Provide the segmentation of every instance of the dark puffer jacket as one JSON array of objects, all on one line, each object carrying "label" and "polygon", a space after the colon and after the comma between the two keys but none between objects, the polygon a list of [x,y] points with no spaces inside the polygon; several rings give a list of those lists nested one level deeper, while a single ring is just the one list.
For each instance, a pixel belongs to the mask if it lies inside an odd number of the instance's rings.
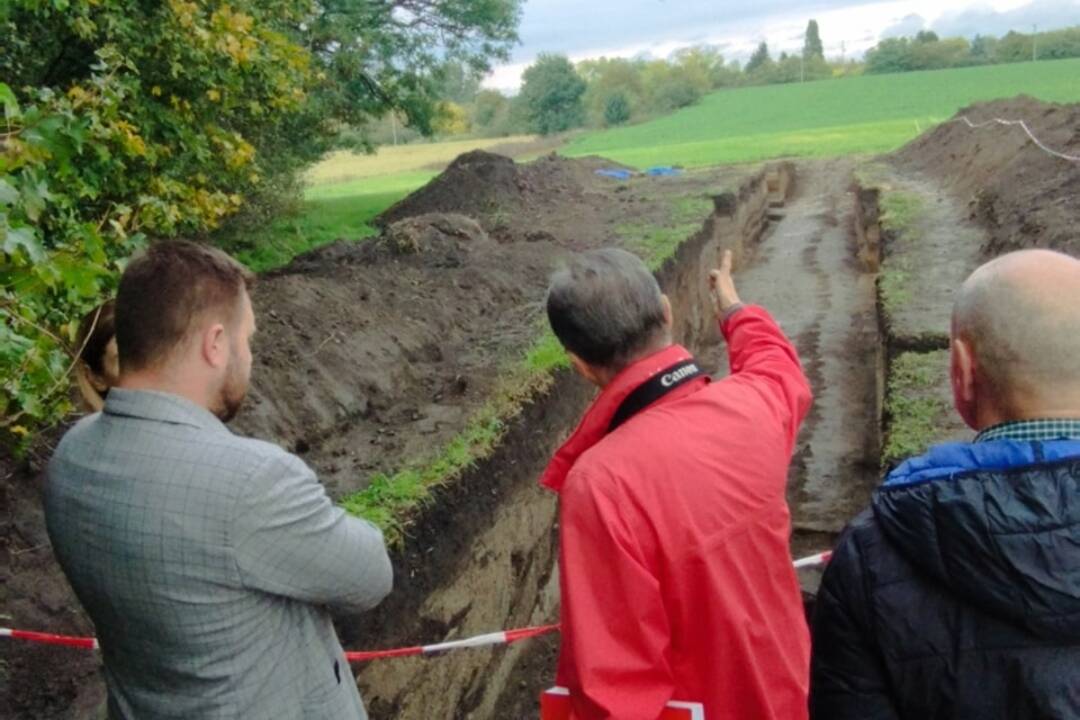
[{"label": "dark puffer jacket", "polygon": [[814,620],[810,706],[813,720],[1015,720],[1080,718],[1080,441],[1029,442],[997,441],[978,444],[941,446],[897,469],[875,494],[871,510],[857,518],[845,532],[823,580]]}]

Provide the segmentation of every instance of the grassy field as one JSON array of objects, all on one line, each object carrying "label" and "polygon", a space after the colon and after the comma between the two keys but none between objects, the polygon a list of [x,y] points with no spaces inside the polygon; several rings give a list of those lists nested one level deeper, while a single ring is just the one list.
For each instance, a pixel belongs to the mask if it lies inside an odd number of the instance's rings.
[{"label": "grassy field", "polygon": [[[1025,93],[1049,101],[1080,101],[1080,59],[862,77],[786,85],[741,88],[715,93],[681,112],[638,125],[573,137],[560,152],[573,156],[596,154],[636,167],[677,164],[692,167],[757,161],[782,156],[833,156],[849,154],[874,154],[894,150],[969,103]],[[286,263],[298,253],[338,239],[360,239],[375,233],[369,222],[381,211],[428,181],[455,156],[473,149],[490,149],[525,160],[555,148],[558,141],[521,136],[383,147],[375,155],[334,154],[308,171],[309,188],[302,213],[277,221],[267,229],[263,247],[238,255],[255,270],[266,270]],[[665,244],[662,230],[656,230],[642,242]]]},{"label": "grassy field", "polygon": [[689,167],[754,161],[781,156],[826,156],[879,153],[894,150],[971,102],[1028,94],[1044,100],[1062,102],[1080,102],[1080,59],[872,76],[794,84],[741,88],[710,94],[698,104],[677,113],[643,124],[584,135],[572,141],[563,152],[573,156],[597,154],[637,167],[678,164]]},{"label": "grassy field", "polygon": [[488,138],[380,147],[375,154],[358,154],[344,151],[333,153],[309,170],[305,178],[315,186],[352,180],[420,170],[434,170],[435,166],[447,164],[459,155],[470,150],[526,146],[536,142],[536,136],[522,135],[502,138]]}]

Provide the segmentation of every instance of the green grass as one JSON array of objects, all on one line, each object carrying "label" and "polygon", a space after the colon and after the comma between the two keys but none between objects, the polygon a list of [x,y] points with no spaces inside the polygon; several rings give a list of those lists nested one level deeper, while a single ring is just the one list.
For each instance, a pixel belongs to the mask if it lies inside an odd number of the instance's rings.
[{"label": "green grass", "polygon": [[616,226],[616,232],[630,250],[639,255],[654,272],[678,249],[679,245],[701,228],[704,220],[712,210],[712,201],[705,197],[691,196],[676,200],[673,204],[669,222],[663,225],[627,223]]},{"label": "green grass", "polygon": [[277,219],[264,230],[254,247],[229,250],[242,262],[256,272],[265,272],[285,265],[298,255],[337,240],[362,240],[377,233],[371,222],[377,215],[433,177],[434,173],[424,171],[402,173],[310,188],[305,194],[303,205],[297,213]]},{"label": "green grass", "polygon": [[643,124],[588,134],[573,140],[563,153],[574,156],[597,154],[637,167],[659,164],[680,164],[689,167],[753,161],[782,156],[825,156],[886,152],[897,148],[971,102],[1028,94],[1047,101],[1072,102],[1080,100],[1080,59],[1032,63],[835,79],[799,84],[740,88],[713,93],[691,108]]},{"label": "green grass", "polygon": [[904,353],[897,357],[890,367],[888,389],[885,408],[889,421],[888,430],[882,456],[882,467],[889,467],[909,457],[920,455],[944,436],[944,424],[950,411],[948,404],[938,395],[938,386],[947,375],[949,351],[937,351],[929,353]]},{"label": "green grass", "polygon": [[509,421],[521,411],[525,404],[552,385],[554,370],[569,366],[569,358],[553,334],[546,330],[520,360],[504,369],[494,391],[485,403],[472,417],[464,429],[430,457],[407,463],[405,467],[391,475],[379,474],[373,477],[365,489],[343,499],[340,504],[350,513],[369,520],[381,527],[390,546],[400,547],[404,541],[409,520],[430,501],[434,490],[452,481],[477,462],[490,456],[505,433]]}]

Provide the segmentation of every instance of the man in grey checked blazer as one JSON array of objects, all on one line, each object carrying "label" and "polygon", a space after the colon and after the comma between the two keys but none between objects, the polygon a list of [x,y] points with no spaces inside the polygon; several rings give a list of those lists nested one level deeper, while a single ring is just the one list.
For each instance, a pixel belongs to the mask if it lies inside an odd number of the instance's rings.
[{"label": "man in grey checked blazer", "polygon": [[380,531],[334,506],[313,473],[300,459],[271,444],[235,436],[223,425],[238,410],[249,380],[254,319],[247,290],[252,276],[221,252],[189,243],[158,243],[132,261],[122,278],[117,305],[117,335],[121,367],[121,382],[108,393],[104,412],[86,417],[65,435],[49,467],[45,511],[54,550],[78,597],[95,624],[104,661],[111,718],[282,718],[356,719],[367,717],[334,629],[327,606],[366,611],[378,604],[391,588],[392,572]]}]

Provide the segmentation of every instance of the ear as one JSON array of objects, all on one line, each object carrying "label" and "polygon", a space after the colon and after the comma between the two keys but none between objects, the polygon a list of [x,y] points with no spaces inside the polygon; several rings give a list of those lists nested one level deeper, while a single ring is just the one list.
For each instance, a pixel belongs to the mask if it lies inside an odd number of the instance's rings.
[{"label": "ear", "polygon": [[205,329],[202,334],[201,351],[202,359],[211,367],[216,369],[225,367],[229,359],[229,339],[224,325],[220,323],[214,323]]},{"label": "ear", "polygon": [[578,374],[591,383],[602,388],[603,383],[601,378],[592,365],[582,359],[573,353],[567,353],[575,370]]},{"label": "ear", "polygon": [[664,319],[664,325],[669,331],[673,326],[673,313],[670,301],[666,294],[661,294],[661,301],[663,309]]},{"label": "ear", "polygon": [[950,375],[955,407],[966,424],[974,429],[977,423],[977,401],[976,392],[978,368],[973,346],[965,339],[957,337],[951,341],[950,367]]}]

